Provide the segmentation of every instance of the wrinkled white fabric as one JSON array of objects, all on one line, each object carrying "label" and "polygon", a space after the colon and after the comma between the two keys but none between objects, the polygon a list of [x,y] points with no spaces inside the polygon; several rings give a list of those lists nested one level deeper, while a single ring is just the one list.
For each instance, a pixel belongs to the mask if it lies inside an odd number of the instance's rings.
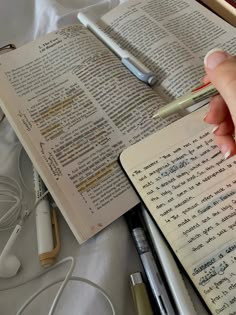
[{"label": "wrinkled white fabric", "polygon": [[[60,215],[59,220],[61,239],[61,251],[58,260],[69,255],[76,257],[76,269],[74,274],[92,280],[104,288],[113,301],[118,315],[130,315],[134,314],[132,301],[128,278],[129,274],[141,269],[140,262],[123,218],[119,219],[94,238],[79,246],[62,217]],[[118,4],[116,0],[108,2],[97,0],[0,0],[0,46],[13,42],[18,47],[46,33],[67,24],[76,23],[76,16],[79,9],[88,8],[93,11],[93,16],[98,16]],[[17,138],[5,118],[0,125],[0,175],[11,175],[19,181],[24,192],[24,206],[29,207],[33,201],[31,164],[24,152],[20,155],[20,163],[23,177],[27,187],[26,189],[20,180],[17,166],[20,147]],[[110,315],[111,311],[107,303],[101,295],[87,285],[73,282],[69,284],[61,298],[55,314],[60,315]],[[0,289],[10,285],[15,285],[30,278],[41,270],[38,258],[37,251],[34,214],[25,224],[12,252],[20,259],[22,266],[18,276],[8,280],[0,279]],[[65,265],[35,281],[22,287],[0,293],[0,315],[13,315],[28,297],[42,286],[65,275],[69,266]],[[45,292],[25,310],[24,314],[45,315],[48,311],[58,286],[58,285]],[[0,253],[11,232],[0,232]]]}]

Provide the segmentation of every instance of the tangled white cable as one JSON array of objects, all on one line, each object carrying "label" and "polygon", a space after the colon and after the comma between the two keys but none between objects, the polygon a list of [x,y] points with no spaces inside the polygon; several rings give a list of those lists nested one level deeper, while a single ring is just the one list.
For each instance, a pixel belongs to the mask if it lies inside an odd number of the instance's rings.
[{"label": "tangled white cable", "polygon": [[0,200],[1,206],[4,202],[5,206],[7,203],[9,206],[8,210],[0,217],[0,231],[8,230],[16,226],[20,216],[21,216],[22,204],[23,193],[21,188],[17,181],[13,178],[9,176],[0,175]]},{"label": "tangled white cable", "polygon": [[[10,277],[15,276],[20,267],[20,262],[16,256],[11,254],[10,253],[12,247],[19,234],[24,222],[33,212],[33,211],[41,200],[48,192],[47,190],[34,204],[30,210],[23,210],[22,202],[23,198],[23,193],[21,187],[15,179],[9,176],[0,175],[0,205],[4,204],[4,208],[8,207],[5,213],[0,217],[0,231],[3,231],[15,228],[4,248],[0,256],[0,277]],[[29,297],[27,301],[21,306],[16,315],[20,315],[31,302],[44,291],[50,287],[62,281],[62,283],[54,299],[49,311],[48,315],[54,315],[56,307],[63,291],[68,281],[79,281],[91,286],[100,292],[107,300],[112,310],[112,315],[116,314],[113,304],[105,291],[101,287],[89,280],[79,277],[71,276],[75,265],[75,261],[73,257],[68,257],[63,259],[47,270],[24,282],[13,287],[4,288],[0,290],[1,291],[9,290],[23,285],[36,279],[54,269],[60,265],[68,261],[71,261],[71,265],[65,279],[59,279],[42,288]],[[22,182],[24,182],[20,171],[20,173]]]},{"label": "tangled white cable", "polygon": [[100,292],[105,298],[108,302],[111,308],[112,314],[112,315],[116,315],[115,309],[113,304],[111,300],[108,296],[104,289],[101,288],[101,287],[89,280],[84,278],[72,276],[72,273],[74,269],[75,263],[75,261],[73,257],[66,257],[57,263],[52,267],[43,272],[20,284],[16,285],[12,287],[8,287],[0,290],[1,291],[9,290],[26,284],[44,275],[52,270],[56,268],[60,265],[66,262],[71,261],[71,265],[64,279],[59,279],[55,281],[40,289],[27,299],[25,302],[18,311],[16,315],[21,315],[22,313],[31,302],[35,299],[43,292],[50,287],[60,282],[62,282],[62,283],[58,291],[50,308],[48,315],[53,315],[54,313],[60,297],[68,281],[76,281],[88,284]]},{"label": "tangled white cable", "polygon": [[21,265],[20,260],[10,252],[19,235],[22,229],[23,224],[26,219],[32,214],[38,203],[45,195],[44,193],[41,198],[37,201],[29,211],[23,211],[22,201],[23,195],[21,188],[17,181],[12,177],[0,175],[0,198],[1,208],[8,208],[5,213],[0,219],[0,232],[15,227],[4,247],[0,255],[0,278],[9,278],[15,276],[19,270]]}]

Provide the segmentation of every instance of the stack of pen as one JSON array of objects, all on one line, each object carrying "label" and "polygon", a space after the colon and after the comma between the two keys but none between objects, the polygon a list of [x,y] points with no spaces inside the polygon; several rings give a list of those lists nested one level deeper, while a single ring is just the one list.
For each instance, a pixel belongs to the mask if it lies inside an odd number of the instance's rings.
[{"label": "stack of pen", "polygon": [[[154,312],[153,313],[146,312],[138,311],[137,302],[137,296],[134,300],[137,312],[138,315],[154,314],[169,315],[175,314],[182,315],[197,315],[196,311],[175,259],[164,238],[160,232],[143,204],[141,204],[125,214],[126,219],[144,268],[150,289],[150,296]],[[135,275],[133,278],[142,282],[140,276]],[[132,292],[134,296],[133,282],[131,280],[132,288]],[[147,305],[143,296],[142,297],[144,301],[141,305]],[[152,246],[151,248],[149,245],[149,241]],[[152,248],[155,254],[153,255]]]},{"label": "stack of pen", "polygon": [[130,229],[138,252],[139,253],[148,282],[152,295],[154,314],[169,315],[175,315],[176,313],[173,304],[171,295],[169,294],[165,279],[164,280],[163,274],[156,262],[150,247],[144,230],[139,216],[137,212],[138,208],[134,208],[136,209],[130,211],[125,215],[128,225]]}]

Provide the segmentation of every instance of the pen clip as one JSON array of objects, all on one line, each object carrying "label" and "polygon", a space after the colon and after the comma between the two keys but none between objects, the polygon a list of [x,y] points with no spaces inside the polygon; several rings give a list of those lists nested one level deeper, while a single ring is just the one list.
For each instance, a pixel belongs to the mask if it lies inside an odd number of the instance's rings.
[{"label": "pen clip", "polygon": [[152,72],[151,72],[134,57],[132,59],[128,57],[125,57],[121,59],[121,61],[131,73],[135,75],[138,79],[150,85],[154,85],[157,81],[156,75]]},{"label": "pen clip", "polygon": [[54,236],[55,246],[50,252],[43,253],[39,255],[40,262],[42,266],[47,267],[52,265],[53,264],[54,264],[56,258],[59,252],[60,248],[60,244],[59,229],[56,212],[56,208],[54,206],[52,209],[51,222],[53,229]]}]

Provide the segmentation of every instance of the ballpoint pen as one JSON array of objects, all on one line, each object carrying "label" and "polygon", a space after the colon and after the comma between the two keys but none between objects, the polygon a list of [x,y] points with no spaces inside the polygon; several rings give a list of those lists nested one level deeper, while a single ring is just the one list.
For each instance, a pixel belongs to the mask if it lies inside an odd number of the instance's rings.
[{"label": "ballpoint pen", "polygon": [[153,315],[153,313],[149,299],[145,284],[143,281],[141,272],[135,272],[130,275],[130,281],[132,293],[133,298],[137,314],[138,315]]},{"label": "ballpoint pen", "polygon": [[123,49],[109,36],[95,23],[86,15],[82,12],[79,12],[77,16],[79,21],[86,27],[90,30],[100,39],[117,55],[121,58],[121,62],[126,66],[128,70],[132,73],[139,79],[151,85],[155,84],[157,80],[156,75],[151,71],[129,52]]},{"label": "ballpoint pen", "polygon": [[158,269],[149,245],[144,231],[141,224],[141,220],[134,210],[132,210],[125,214],[125,216],[129,227],[132,233],[133,238],[137,249],[139,254],[148,280],[156,303],[159,311],[161,315],[174,315],[176,314],[174,310],[169,297],[161,275]]},{"label": "ballpoint pen", "polygon": [[[58,253],[60,245],[58,227],[55,207],[53,210],[51,216],[51,213],[49,201],[46,196],[40,200],[36,207],[36,229],[37,237],[38,253],[41,265],[47,267],[53,264]],[[45,191],[45,186],[35,168],[33,168],[33,177],[36,196],[36,201],[38,201],[41,197]],[[55,238],[56,244],[54,248],[54,231],[55,233]]]},{"label": "ballpoint pen", "polygon": [[178,311],[178,315],[197,315],[197,314],[182,277],[173,256],[168,247],[163,237],[155,225],[147,211],[143,205],[141,205],[142,213],[145,222],[157,255],[167,280]]},{"label": "ballpoint pen", "polygon": [[158,117],[164,118],[168,116],[193,105],[209,98],[219,93],[216,89],[211,83],[206,83],[208,84],[201,85],[194,89],[189,93],[178,98],[172,102],[161,108],[152,116],[153,118]]}]

